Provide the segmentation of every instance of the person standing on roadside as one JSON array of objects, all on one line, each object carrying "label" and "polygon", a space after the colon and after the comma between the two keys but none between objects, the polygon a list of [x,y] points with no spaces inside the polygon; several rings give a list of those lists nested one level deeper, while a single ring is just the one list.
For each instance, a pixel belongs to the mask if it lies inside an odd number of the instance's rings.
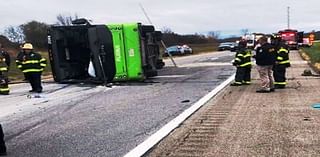
[{"label": "person standing on roadside", "polygon": [[289,53],[289,49],[288,47],[281,38],[282,37],[275,37],[274,42],[277,52],[276,62],[273,68],[274,85],[276,89],[283,89],[287,85],[286,76],[286,68],[290,67]]},{"label": "person standing on roadside", "polygon": [[11,60],[10,59],[10,55],[5,51],[4,50],[2,45],[0,44],[1,51],[0,52],[0,94],[3,95],[8,95],[10,90],[9,88],[8,81],[9,83],[8,74],[9,68]]},{"label": "person standing on roadside", "polygon": [[239,42],[238,47],[237,54],[236,52],[235,58],[232,64],[235,66],[236,66],[237,70],[236,71],[235,82],[231,84],[231,86],[235,86],[248,85],[251,83],[251,68],[252,64],[251,59],[251,51],[247,49],[247,42],[243,40]]},{"label": "person standing on roadside", "polygon": [[272,69],[276,61],[276,50],[274,46],[269,43],[268,44],[268,39],[265,37],[261,37],[259,40],[259,42],[261,46],[258,48],[257,49],[255,58],[256,58],[257,69],[260,77],[261,83],[261,88],[256,91],[258,93],[266,93],[273,92],[274,90]]},{"label": "person standing on roadside", "polygon": [[44,58],[39,54],[34,52],[33,49],[33,45],[30,43],[25,43],[22,48],[23,50],[23,55],[19,56],[17,59],[16,63],[18,68],[24,73],[32,88],[29,92],[33,92],[40,93],[42,92],[41,77],[41,75],[43,71],[46,66],[46,59]]},{"label": "person standing on roadside", "polygon": [[[20,64],[18,63],[23,61],[18,60],[21,59],[24,54],[23,47],[24,43],[20,45],[19,48],[19,52],[16,54],[18,54],[16,58],[16,64]],[[27,78],[26,74],[24,73],[23,72],[24,78],[23,82],[24,81],[28,81]]]},{"label": "person standing on roadside", "polygon": [[8,52],[4,50],[4,47],[1,43],[0,45],[0,49],[1,47],[0,54],[5,57],[5,62],[8,67],[10,67],[11,62],[11,58]]}]

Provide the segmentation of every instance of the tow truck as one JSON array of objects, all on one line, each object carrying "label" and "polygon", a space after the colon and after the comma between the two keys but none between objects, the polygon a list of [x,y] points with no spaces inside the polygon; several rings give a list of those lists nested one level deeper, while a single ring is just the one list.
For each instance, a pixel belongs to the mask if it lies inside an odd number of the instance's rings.
[{"label": "tow truck", "polygon": [[262,33],[251,33],[253,34],[248,34],[243,37],[243,39],[247,41],[247,47],[251,49],[254,49],[257,44],[259,39],[265,35]]}]

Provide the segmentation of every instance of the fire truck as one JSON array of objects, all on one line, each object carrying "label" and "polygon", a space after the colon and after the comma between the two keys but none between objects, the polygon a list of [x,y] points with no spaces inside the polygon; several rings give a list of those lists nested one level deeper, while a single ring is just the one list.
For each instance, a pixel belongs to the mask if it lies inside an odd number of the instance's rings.
[{"label": "fire truck", "polygon": [[282,39],[283,40],[284,40],[291,50],[292,49],[298,49],[298,44],[299,42],[303,42],[303,32],[298,32],[297,30],[289,29],[285,29],[287,30],[282,30],[278,32]]}]

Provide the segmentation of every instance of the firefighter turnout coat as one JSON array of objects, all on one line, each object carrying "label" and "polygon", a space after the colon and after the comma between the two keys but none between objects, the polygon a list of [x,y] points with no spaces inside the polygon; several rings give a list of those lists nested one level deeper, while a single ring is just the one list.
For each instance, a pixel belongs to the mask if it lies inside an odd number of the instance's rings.
[{"label": "firefighter turnout coat", "polygon": [[6,56],[1,53],[0,54],[0,94],[9,94],[8,77],[8,68],[9,68],[7,64]]},{"label": "firefighter turnout coat", "polygon": [[44,69],[46,66],[46,59],[41,57],[41,55],[37,53],[31,52],[29,54],[25,54],[18,56],[18,58],[16,60],[17,67],[24,73],[41,73]]},{"label": "firefighter turnout coat", "polygon": [[287,83],[286,80],[286,68],[289,67],[290,67],[289,55],[289,51],[286,47],[282,46],[281,45],[277,52],[276,63],[273,68],[273,73],[275,82],[274,83],[275,86],[280,88],[284,88]]},{"label": "firefighter turnout coat", "polygon": [[251,59],[252,55],[250,50],[246,49],[241,49],[237,51],[233,64],[233,65],[237,67],[236,75],[234,84],[238,84],[240,85],[243,84],[250,84],[251,82],[251,70],[252,64]]}]

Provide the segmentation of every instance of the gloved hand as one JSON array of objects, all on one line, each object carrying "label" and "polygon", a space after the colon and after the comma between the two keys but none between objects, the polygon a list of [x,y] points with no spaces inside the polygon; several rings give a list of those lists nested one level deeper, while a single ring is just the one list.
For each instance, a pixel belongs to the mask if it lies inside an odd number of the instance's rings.
[{"label": "gloved hand", "polygon": [[234,58],[231,62],[233,66],[236,66],[235,60]]},{"label": "gloved hand", "polygon": [[6,83],[5,79],[0,79],[0,85],[5,85]]}]

